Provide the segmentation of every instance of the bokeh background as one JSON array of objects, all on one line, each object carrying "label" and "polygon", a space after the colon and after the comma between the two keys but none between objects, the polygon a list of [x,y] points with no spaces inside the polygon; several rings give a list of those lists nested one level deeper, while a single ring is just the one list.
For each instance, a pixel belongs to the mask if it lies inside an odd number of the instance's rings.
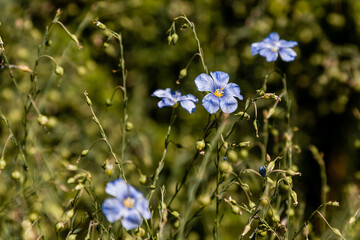
[{"label": "bokeh background", "polygon": [[[76,33],[83,48],[79,49],[60,26],[56,25],[50,34],[51,44],[46,50],[65,70],[61,79],[54,72],[54,65],[49,61],[41,59],[38,69],[38,85],[40,89],[36,102],[41,113],[51,118],[52,125],[45,129],[37,124],[37,115],[33,108],[27,115],[29,130],[26,145],[28,166],[33,174],[34,187],[22,186],[10,177],[13,171],[18,170],[24,179],[28,178],[15,145],[10,143],[5,152],[6,168],[0,173],[0,237],[21,236],[26,221],[32,213],[39,215],[46,213],[43,230],[52,236],[53,227],[61,217],[68,202],[73,196],[72,186],[66,182],[73,174],[66,169],[68,163],[75,164],[81,151],[89,148],[100,137],[98,128],[92,120],[83,92],[88,92],[96,112],[116,151],[120,152],[121,133],[122,99],[120,92],[116,94],[111,107],[106,107],[105,100],[110,97],[114,88],[121,83],[121,74],[112,70],[118,69],[119,57],[118,45],[112,41],[104,48],[107,36],[92,24],[95,16],[108,27],[122,33],[128,80],[129,102],[128,115],[135,128],[127,136],[129,140],[126,157],[135,164],[126,164],[129,181],[145,193],[148,187],[139,185],[139,171],[151,177],[163,152],[163,143],[171,113],[171,108],[157,109],[157,99],[150,96],[154,90],[170,87],[203,98],[197,91],[193,79],[203,71],[199,57],[195,58],[188,70],[188,75],[177,84],[179,73],[198,49],[190,29],[180,30],[181,22],[175,26],[179,39],[176,45],[168,45],[166,33],[176,16],[184,14],[194,23],[204,51],[205,61],[211,71],[226,71],[231,80],[239,85],[244,98],[253,97],[262,84],[264,76],[274,69],[274,64],[259,56],[251,56],[250,43],[260,41],[272,32],[278,32],[282,39],[298,41],[298,46],[294,48],[298,55],[293,62],[279,64],[287,76],[288,86],[292,101],[291,123],[297,127],[293,140],[300,150],[294,155],[294,162],[302,174],[294,183],[306,217],[321,204],[320,168],[308,147],[314,144],[324,156],[329,189],[327,199],[340,201],[341,209],[328,209],[328,220],[341,230],[360,206],[359,197],[360,164],[359,160],[360,146],[360,1],[344,0],[319,0],[315,1],[295,0],[243,1],[223,0],[170,1],[160,0],[86,1],[0,0],[0,35],[4,43],[5,52],[11,64],[34,66],[46,26],[50,24],[58,8],[62,11],[60,20],[72,33]],[[207,115],[206,110],[199,104],[195,114],[190,115],[181,108],[171,138],[183,148],[170,147],[160,182],[166,183],[170,194],[192,155],[195,143],[201,137]],[[6,68],[2,65],[0,71],[0,110],[8,119],[16,137],[22,139],[24,132],[22,99],[30,89],[30,73],[13,70],[23,95],[19,97]],[[91,173],[97,193],[102,200],[106,197],[103,188],[112,177],[106,175],[101,165],[110,157],[105,144],[97,143],[86,158],[81,159],[78,166]],[[238,168],[252,168],[256,170],[263,164],[256,147],[238,151]],[[257,141],[251,121],[240,124],[233,137],[238,141]],[[194,239],[211,234],[211,230],[202,225],[206,220],[195,223]],[[280,93],[282,87],[281,80],[275,76],[270,78],[268,92]],[[0,146],[3,147],[9,134],[6,124],[0,123]],[[78,209],[86,212],[92,203],[84,196]],[[226,220],[223,239],[232,239],[228,230],[234,226]],[[260,118],[263,109],[269,106],[268,101],[258,102]],[[317,233],[324,239],[331,239],[331,232]],[[272,141],[283,135],[280,127],[280,136],[273,130]],[[245,100],[239,103],[239,111],[244,109]],[[281,109],[286,106],[281,102],[278,116],[281,120]],[[253,107],[249,114],[253,117]]]}]

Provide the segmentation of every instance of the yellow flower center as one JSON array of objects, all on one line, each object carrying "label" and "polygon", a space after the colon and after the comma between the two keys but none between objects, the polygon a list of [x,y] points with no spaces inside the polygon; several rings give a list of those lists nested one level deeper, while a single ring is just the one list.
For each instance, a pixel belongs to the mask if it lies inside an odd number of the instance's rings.
[{"label": "yellow flower center", "polygon": [[132,197],[127,197],[123,202],[124,206],[128,208],[132,208],[135,203],[135,199],[131,198]]},{"label": "yellow flower center", "polygon": [[214,93],[215,96],[218,97],[222,97],[223,96],[223,92],[224,88],[222,86],[221,89],[216,89]]}]

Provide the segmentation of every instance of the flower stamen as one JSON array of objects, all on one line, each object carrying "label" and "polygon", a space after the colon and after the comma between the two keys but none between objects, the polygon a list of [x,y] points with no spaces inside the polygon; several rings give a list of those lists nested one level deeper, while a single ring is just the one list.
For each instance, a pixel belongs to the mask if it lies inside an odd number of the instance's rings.
[{"label": "flower stamen", "polygon": [[131,198],[132,197],[127,197],[123,202],[124,206],[128,208],[132,208],[135,203],[135,199]]},{"label": "flower stamen", "polygon": [[223,93],[224,88],[222,86],[220,89],[216,89],[214,93],[215,96],[220,98],[221,97],[223,96],[224,92]]}]

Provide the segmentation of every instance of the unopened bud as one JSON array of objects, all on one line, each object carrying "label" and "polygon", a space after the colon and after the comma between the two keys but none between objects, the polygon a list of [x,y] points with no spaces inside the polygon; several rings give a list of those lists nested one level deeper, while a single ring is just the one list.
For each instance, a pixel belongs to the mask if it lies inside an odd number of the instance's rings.
[{"label": "unopened bud", "polygon": [[89,151],[88,149],[84,149],[81,153],[81,156],[84,157],[88,155]]},{"label": "unopened bud", "polygon": [[106,106],[108,106],[108,107],[113,105],[113,101],[109,98],[107,99],[106,100],[105,104],[106,102]]},{"label": "unopened bud", "polygon": [[56,232],[59,232],[64,229],[65,226],[63,222],[58,222],[55,226]]},{"label": "unopened bud", "polygon": [[139,178],[139,180],[140,184],[145,185],[147,184],[148,180],[146,176],[146,175],[141,174]]},{"label": "unopened bud", "polygon": [[259,169],[259,174],[263,177],[267,176],[266,175],[266,167],[265,166],[261,166]]},{"label": "unopened bud", "polygon": [[174,45],[177,43],[178,39],[178,35],[175,33],[173,33],[171,37],[172,37],[172,41]]},{"label": "unopened bud", "polygon": [[38,124],[42,126],[46,126],[48,123],[48,118],[44,115],[40,114],[38,117],[37,122],[38,120]]},{"label": "unopened bud", "polygon": [[168,43],[170,45],[172,41],[172,37],[170,36],[167,37]]},{"label": "unopened bud", "polygon": [[235,214],[241,214],[241,210],[238,206],[234,205],[233,205],[231,210],[233,210],[231,211]]},{"label": "unopened bud", "polygon": [[99,21],[97,20],[95,20],[94,23],[96,26],[102,30],[106,30],[107,29],[106,25],[105,25]]},{"label": "unopened bud", "polygon": [[63,76],[64,72],[64,69],[60,66],[58,65],[56,66],[54,71],[56,75],[61,76]]},{"label": "unopened bud", "polygon": [[68,240],[76,240],[77,236],[77,234],[72,234],[68,236],[67,239]]},{"label": "unopened bud", "polygon": [[3,170],[5,168],[6,164],[6,162],[4,158],[1,158],[0,161],[0,170]]},{"label": "unopened bud", "polygon": [[78,167],[77,166],[72,164],[68,164],[67,167],[68,170],[73,171],[77,171],[78,169]]},{"label": "unopened bud", "polygon": [[178,213],[180,212],[174,211],[170,213],[176,218],[179,218],[180,214]]},{"label": "unopened bud", "polygon": [[296,192],[292,190],[291,193],[290,193],[294,201],[294,206],[297,206],[298,205],[297,196]]},{"label": "unopened bud", "polygon": [[181,79],[185,77],[186,75],[187,77],[187,69],[185,68],[181,70],[179,74],[179,79]]},{"label": "unopened bud", "polygon": [[205,148],[206,144],[204,140],[200,140],[202,141],[197,141],[196,144],[196,149],[199,151],[201,151]]},{"label": "unopened bud", "polygon": [[126,121],[126,125],[125,128],[127,132],[128,130],[128,132],[132,130],[134,127],[133,123],[128,121],[127,123]]},{"label": "unopened bud", "polygon": [[85,94],[87,104],[90,106],[92,106],[92,102],[90,98],[89,98],[87,94]]},{"label": "unopened bud", "polygon": [[250,230],[251,228],[251,225],[247,224],[244,229],[243,233],[241,234],[243,238]]}]

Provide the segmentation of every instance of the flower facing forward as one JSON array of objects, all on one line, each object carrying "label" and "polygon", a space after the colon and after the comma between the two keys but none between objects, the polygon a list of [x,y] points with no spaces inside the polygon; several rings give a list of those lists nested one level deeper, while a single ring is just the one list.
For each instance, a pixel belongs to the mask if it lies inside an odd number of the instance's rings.
[{"label": "flower facing forward", "polygon": [[270,34],[269,35],[269,36],[262,41],[260,42],[252,43],[251,47],[251,51],[252,55],[256,55],[259,54],[264,57],[266,57],[267,62],[275,61],[278,57],[279,53],[281,58],[284,62],[289,62],[294,60],[297,55],[297,53],[292,49],[291,48],[296,46],[299,44],[295,41],[291,41],[281,40],[278,33],[274,32]]},{"label": "flower facing forward", "polygon": [[217,112],[220,107],[222,111],[226,113],[230,113],[234,112],[237,108],[238,104],[235,98],[236,97],[241,100],[244,99],[240,93],[240,89],[238,85],[234,83],[229,83],[229,76],[226,72],[217,71],[213,73],[211,71],[210,75],[205,74],[201,74],[195,79],[195,83],[199,91],[203,91],[210,92],[203,98],[202,103],[206,110],[211,114]]},{"label": "flower facing forward", "polygon": [[195,103],[197,103],[198,99],[194,96],[190,94],[186,95],[182,95],[179,91],[173,91],[172,93],[170,88],[166,88],[165,90],[159,89],[154,92],[151,96],[162,98],[162,100],[158,102],[158,107],[161,108],[165,106],[173,106],[179,103],[184,109],[190,113],[192,113],[195,111],[196,107]]},{"label": "flower facing forward", "polygon": [[114,222],[120,219],[122,225],[125,229],[129,230],[133,229],[137,227],[141,224],[142,218],[148,219],[152,216],[149,210],[149,204],[147,199],[138,191],[133,187],[129,185],[122,179],[118,179],[108,183],[105,190],[109,194],[116,198],[109,198],[104,201],[102,205],[102,210],[104,214],[109,222]]}]

